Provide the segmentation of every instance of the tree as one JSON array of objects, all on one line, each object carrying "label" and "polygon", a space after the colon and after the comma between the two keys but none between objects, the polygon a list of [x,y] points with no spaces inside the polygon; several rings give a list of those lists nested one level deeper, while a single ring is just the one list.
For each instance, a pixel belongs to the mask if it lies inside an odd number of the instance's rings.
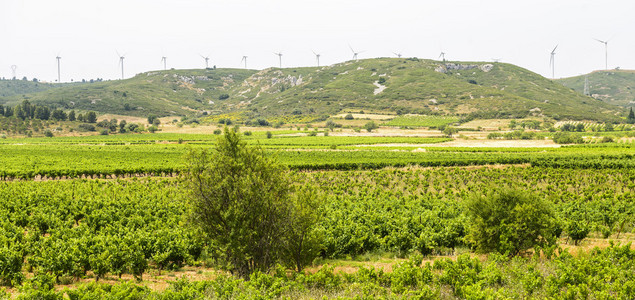
[{"label": "tree", "polygon": [[379,128],[379,127],[374,121],[370,121],[364,125],[364,128],[369,132],[370,132],[375,129]]},{"label": "tree", "polygon": [[279,164],[271,157],[267,156],[259,146],[249,146],[242,140],[237,129],[230,130],[226,127],[223,135],[218,138],[216,145],[212,150],[204,149],[190,151],[187,156],[185,170],[181,178],[188,192],[189,214],[191,221],[202,229],[210,243],[212,252],[220,266],[246,279],[253,271],[266,271],[279,262],[289,262],[289,257],[284,255],[288,245],[290,229],[295,223],[292,214],[296,203],[302,203],[302,196],[291,198],[292,185],[287,174],[287,169]]},{"label": "tree", "polygon": [[585,130],[585,125],[581,123],[580,123],[576,125],[576,131],[579,132],[584,132]]},{"label": "tree", "polygon": [[71,121],[75,121],[76,119],[75,111],[73,110],[71,110],[68,115],[68,120]]},{"label": "tree", "polygon": [[126,131],[126,126],[127,122],[125,120],[121,120],[119,124],[119,132],[121,133],[125,133]]},{"label": "tree", "polygon": [[635,112],[634,114],[633,109],[631,106],[629,114],[627,118],[627,123],[631,124],[635,124]]},{"label": "tree", "polygon": [[519,254],[520,252],[539,245],[547,245],[555,243],[554,235],[556,224],[552,205],[544,199],[529,194],[525,191],[506,190],[492,192],[487,195],[474,196],[466,202],[467,213],[469,218],[469,225],[467,239],[474,245],[477,251],[484,252],[499,251],[497,252],[511,256]]},{"label": "tree", "polygon": [[85,122],[90,123],[96,123],[97,117],[95,112],[93,111],[89,111],[91,112],[86,113],[85,118],[84,116]]},{"label": "tree", "polygon": [[443,132],[446,136],[451,137],[458,132],[458,129],[453,127],[447,126],[443,129]]},{"label": "tree", "polygon": [[154,124],[155,119],[157,119],[157,116],[152,114],[150,114],[147,118],[148,124],[150,124],[150,125]]},{"label": "tree", "polygon": [[66,114],[63,110],[57,109],[51,113],[51,117],[56,120],[63,121],[67,119],[67,115]]}]

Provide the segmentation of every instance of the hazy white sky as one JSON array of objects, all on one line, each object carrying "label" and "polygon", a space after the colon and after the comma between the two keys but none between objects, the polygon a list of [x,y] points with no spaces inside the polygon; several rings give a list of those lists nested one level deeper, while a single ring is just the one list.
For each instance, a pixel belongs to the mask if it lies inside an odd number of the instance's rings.
[{"label": "hazy white sky", "polygon": [[437,59],[443,50],[448,60],[475,61],[490,61],[494,58],[523,67],[551,78],[549,63],[550,51],[558,44],[555,64],[557,77],[573,76],[604,68],[604,46],[592,38],[609,39],[609,68],[635,69],[635,0],[541,0],[529,1],[487,0],[411,1],[397,0],[107,0],[0,0],[0,77],[11,77],[11,65],[18,65],[17,76],[53,81],[57,78],[56,55],[61,55],[62,81],[96,78],[115,79],[120,77],[117,51],[125,55],[125,76],[162,68],[161,57],[167,56],[168,68],[203,68],[205,62],[199,55],[210,55],[210,66],[241,68],[241,56],[248,55],[248,68],[261,69],[278,65],[278,58],[272,52],[283,51],[283,67],[309,66],[316,65],[312,50],[322,54],[320,65],[337,63],[353,58],[349,45],[361,52],[360,58],[395,56],[391,52],[401,52],[404,56]]}]

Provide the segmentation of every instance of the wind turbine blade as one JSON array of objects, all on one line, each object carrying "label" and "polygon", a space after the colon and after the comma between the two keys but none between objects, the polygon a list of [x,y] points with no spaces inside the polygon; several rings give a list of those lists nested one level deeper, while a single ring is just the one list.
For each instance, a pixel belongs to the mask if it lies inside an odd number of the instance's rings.
[{"label": "wind turbine blade", "polygon": [[352,46],[349,45],[350,50],[354,53],[355,53],[355,51],[352,47]]},{"label": "wind turbine blade", "polygon": [[554,53],[557,48],[559,45],[556,45],[552,51],[550,52],[552,53],[556,54]]},{"label": "wind turbine blade", "polygon": [[606,44],[607,42],[608,41],[604,41],[594,38],[594,40],[595,40],[602,43]]}]

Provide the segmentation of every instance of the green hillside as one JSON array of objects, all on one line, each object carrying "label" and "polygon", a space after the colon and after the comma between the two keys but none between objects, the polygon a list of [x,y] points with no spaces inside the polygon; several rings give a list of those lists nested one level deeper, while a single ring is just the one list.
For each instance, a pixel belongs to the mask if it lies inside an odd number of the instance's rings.
[{"label": "green hillside", "polygon": [[600,99],[608,103],[621,106],[631,107],[635,106],[635,71],[631,70],[613,70],[609,71],[596,71],[586,75],[578,76],[557,80],[564,85],[581,93],[584,93],[585,77],[588,77],[589,87],[589,94],[596,99]]},{"label": "green hillside", "polygon": [[60,86],[60,85],[48,83],[36,82],[29,80],[12,80],[0,79],[0,103],[2,103],[2,99],[12,97],[18,95],[22,95],[31,93],[35,93],[48,90]]},{"label": "green hillside", "polygon": [[240,84],[255,71],[235,69],[215,69],[199,70],[182,70],[156,71],[139,74],[131,79],[96,82],[50,89],[42,92],[10,97],[0,97],[0,103],[16,104],[23,99],[28,99],[33,103],[45,103],[52,106],[68,109],[93,110],[98,112],[137,116],[145,116],[149,114],[166,115],[186,115],[195,112],[209,109],[211,104],[219,99],[226,87]]},{"label": "green hillside", "polygon": [[93,110],[100,112],[139,116],[146,116],[151,113],[159,115],[184,115],[206,111],[212,114],[239,114],[250,118],[288,116],[300,119],[313,119],[346,111],[359,110],[370,112],[438,114],[487,118],[541,116],[563,119],[608,121],[617,119],[626,113],[622,109],[581,94],[530,71],[510,64],[473,62],[442,62],[412,58],[380,58],[346,62],[326,67],[290,68],[271,68],[260,71],[236,69],[178,70],[146,72],[129,79],[93,83],[62,87],[41,92],[0,98],[0,102],[14,104],[26,98],[35,103],[43,103],[68,109]]},{"label": "green hillside", "polygon": [[217,111],[230,111],[247,110],[264,116],[282,114],[333,114],[345,109],[360,109],[374,111],[387,111],[424,114],[435,113],[459,115],[472,114],[478,117],[517,117],[531,115],[542,115],[559,119],[582,119],[605,120],[614,119],[616,113],[624,114],[620,109],[576,92],[537,74],[510,64],[468,63],[456,63],[414,59],[381,58],[347,62],[326,67],[312,68],[267,69],[253,75],[241,86],[236,87],[230,92],[231,97],[214,105]]}]

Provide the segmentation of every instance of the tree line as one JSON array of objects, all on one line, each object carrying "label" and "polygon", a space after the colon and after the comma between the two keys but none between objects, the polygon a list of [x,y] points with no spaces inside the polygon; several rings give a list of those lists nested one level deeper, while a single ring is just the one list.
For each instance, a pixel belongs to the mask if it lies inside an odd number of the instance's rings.
[{"label": "tree line", "polygon": [[36,119],[40,120],[73,121],[78,121],[88,123],[96,123],[97,119],[97,115],[94,111],[90,111],[84,114],[78,113],[72,110],[68,113],[61,109],[52,109],[46,106],[35,104],[31,104],[28,100],[24,100],[23,102],[13,107],[0,105],[0,116],[9,117],[14,117],[23,120],[31,120]]}]

